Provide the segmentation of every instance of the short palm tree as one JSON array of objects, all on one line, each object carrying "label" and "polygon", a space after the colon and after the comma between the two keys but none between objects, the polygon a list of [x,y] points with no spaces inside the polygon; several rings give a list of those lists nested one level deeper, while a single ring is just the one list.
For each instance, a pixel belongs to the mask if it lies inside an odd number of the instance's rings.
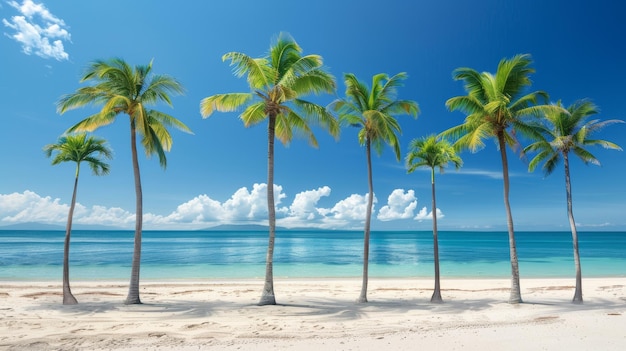
[{"label": "short palm tree", "polygon": [[492,138],[496,140],[499,149],[502,166],[504,193],[504,203],[506,211],[512,279],[512,283],[509,303],[522,303],[519,279],[519,269],[513,221],[509,200],[509,174],[506,147],[516,148],[519,144],[515,137],[517,132],[533,134],[527,126],[526,116],[538,116],[548,106],[536,104],[540,98],[547,99],[547,94],[539,91],[524,94],[527,87],[531,85],[529,75],[535,71],[531,66],[532,61],[530,55],[524,54],[501,60],[495,74],[486,72],[480,73],[470,68],[458,68],[453,73],[454,79],[464,81],[467,95],[454,97],[446,101],[446,106],[452,111],[458,110],[468,115],[463,124],[444,131],[442,135],[456,139],[455,146],[459,149],[468,149],[473,153],[484,147],[484,139]]},{"label": "short palm tree", "polygon": [[396,100],[397,88],[406,77],[407,73],[400,73],[390,77],[386,74],[382,73],[373,76],[371,89],[365,84],[358,80],[355,74],[344,74],[344,79],[346,87],[345,99],[339,99],[332,102],[329,108],[338,113],[341,124],[360,127],[358,138],[360,145],[365,146],[367,162],[369,191],[365,222],[364,237],[363,279],[361,292],[357,301],[361,303],[367,302],[368,269],[370,230],[374,192],[372,177],[371,148],[381,155],[385,143],[392,147],[397,159],[400,160],[400,146],[398,138],[401,128],[394,115],[401,114],[408,114],[416,117],[419,112],[418,103],[408,100]]},{"label": "short palm tree", "polygon": [[143,209],[142,191],[137,152],[137,132],[141,137],[141,141],[147,156],[157,154],[162,168],[167,167],[165,151],[170,151],[172,144],[172,136],[166,127],[174,127],[185,132],[191,133],[190,129],[178,119],[159,111],[147,108],[151,105],[163,102],[171,106],[170,94],[183,94],[183,86],[171,76],[152,74],[152,63],[132,67],[122,59],[116,58],[106,61],[99,60],[90,64],[80,82],[93,82],[95,84],[80,88],[76,92],[62,96],[57,105],[57,110],[62,114],[69,110],[89,105],[102,105],[101,110],[72,126],[68,131],[92,131],[98,128],[113,123],[118,115],[125,114],[129,117],[131,149],[136,199],[136,222],[130,284],[126,304],[140,304],[139,287]]},{"label": "short palm tree", "polygon": [[268,120],[268,157],[267,198],[269,229],[269,241],[266,259],[265,283],[259,305],[272,305],[276,303],[273,285],[273,257],[275,237],[275,224],[276,220],[274,194],[274,142],[276,138],[284,144],[289,144],[296,131],[305,135],[312,146],[317,147],[318,143],[308,124],[313,123],[327,129],[333,137],[339,135],[339,124],[324,107],[302,99],[305,95],[335,92],[336,85],[334,77],[324,70],[322,57],[314,54],[303,55],[301,47],[287,34],[281,33],[270,48],[268,56],[253,58],[243,53],[229,52],[222,57],[223,61],[230,60],[237,77],[246,76],[251,92],[217,94],[204,98],[200,104],[201,115],[206,119],[215,111],[230,112],[244,108],[240,116],[246,128]]},{"label": "short palm tree", "polygon": [[[570,152],[578,157],[586,164],[590,163],[600,165],[598,159],[585,148],[589,146],[599,145],[609,149],[622,150],[619,146],[609,141],[590,138],[593,133],[615,123],[624,123],[620,120],[613,120],[601,121],[596,119],[588,121],[587,118],[598,113],[598,109],[590,100],[579,100],[565,109],[549,111],[545,115],[545,123],[537,123],[535,126],[542,138],[527,146],[524,151],[529,152],[533,151],[538,153],[529,164],[529,170],[533,171],[539,164],[543,162],[542,168],[546,176],[552,173],[562,159],[564,167],[567,207],[568,217],[573,241],[576,281],[575,291],[573,299],[574,303],[583,303],[582,288],[582,277],[578,241],[578,235],[573,213],[570,174],[569,158]],[[556,106],[563,107],[559,101]]]},{"label": "short palm tree", "polygon": [[432,135],[427,137],[412,140],[409,146],[409,152],[406,158],[406,162],[408,173],[413,173],[416,169],[426,167],[430,168],[431,172],[432,208],[433,232],[435,285],[433,294],[431,298],[431,302],[441,303],[443,301],[441,296],[440,285],[439,252],[438,245],[437,214],[435,184],[435,168],[439,168],[440,172],[443,173],[445,167],[451,162],[457,169],[461,167],[462,163],[462,159],[457,154],[453,146],[446,139],[438,139],[436,136]]},{"label": "short palm tree", "polygon": [[63,136],[58,139],[57,143],[46,145],[43,150],[48,158],[55,154],[52,160],[52,165],[56,165],[64,162],[76,162],[75,178],[72,197],[68,215],[64,245],[63,270],[63,304],[66,305],[78,303],[76,299],[71,292],[69,280],[69,251],[72,222],[76,201],[77,189],[81,162],[86,162],[92,170],[95,175],[103,175],[108,174],[110,169],[108,164],[103,161],[102,158],[112,159],[112,151],[105,145],[105,140],[93,137],[94,136],[87,137],[85,133]]}]

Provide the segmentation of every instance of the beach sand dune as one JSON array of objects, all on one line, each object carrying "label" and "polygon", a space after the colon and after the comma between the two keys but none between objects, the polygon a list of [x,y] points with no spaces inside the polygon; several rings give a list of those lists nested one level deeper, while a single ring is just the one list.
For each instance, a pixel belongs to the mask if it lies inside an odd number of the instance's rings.
[{"label": "beach sand dune", "polygon": [[509,281],[505,279],[442,279],[443,304],[431,304],[432,281],[425,279],[370,279],[369,303],[359,305],[355,302],[360,290],[360,279],[276,279],[277,306],[257,306],[263,280],[144,281],[141,287],[142,305],[123,305],[128,286],[123,282],[79,281],[73,283],[72,290],[79,301],[79,305],[63,306],[60,282],[0,282],[0,349],[7,350],[316,350],[508,350],[626,350],[626,278],[583,279],[584,305],[572,304],[573,279],[522,279],[523,304],[508,305]]}]

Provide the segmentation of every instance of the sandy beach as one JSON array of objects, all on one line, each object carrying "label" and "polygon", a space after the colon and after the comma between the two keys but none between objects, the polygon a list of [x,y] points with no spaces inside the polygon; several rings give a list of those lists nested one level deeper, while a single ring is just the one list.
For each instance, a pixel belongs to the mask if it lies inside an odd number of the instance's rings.
[{"label": "sandy beach", "polygon": [[262,280],[144,281],[141,286],[143,305],[123,305],[127,290],[127,282],[76,281],[71,287],[79,305],[62,306],[60,282],[0,282],[0,350],[321,350],[494,350],[623,350],[626,346],[626,278],[584,278],[583,289],[585,304],[572,304],[573,279],[521,279],[523,304],[513,305],[507,303],[510,282],[506,279],[442,279],[443,304],[430,304],[433,281],[426,279],[370,279],[367,305],[354,303],[360,290],[360,279],[279,279],[275,281],[277,306],[257,306],[262,286]]}]

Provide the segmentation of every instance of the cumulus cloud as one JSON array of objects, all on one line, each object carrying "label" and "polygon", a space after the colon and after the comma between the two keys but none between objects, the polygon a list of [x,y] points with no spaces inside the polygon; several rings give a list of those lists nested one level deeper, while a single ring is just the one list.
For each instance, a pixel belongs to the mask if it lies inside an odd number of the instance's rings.
[{"label": "cumulus cloud", "polygon": [[[414,218],[414,219],[419,221],[426,220],[431,220],[432,218],[432,211],[428,212],[426,207],[423,207],[417,214]],[[443,212],[438,208],[436,210],[437,219],[443,218],[444,216]]]},{"label": "cumulus cloud", "polygon": [[[166,215],[143,213],[144,229],[178,229],[185,230],[200,229],[223,224],[267,224],[267,184],[254,184],[251,188],[245,187],[236,190],[230,198],[222,202],[212,198],[206,194],[199,195],[188,201],[177,206],[174,211]],[[287,196],[280,185],[274,185],[276,207],[277,225],[288,228],[301,227],[333,229],[350,229],[359,228],[364,223],[367,209],[367,195],[353,194],[327,207],[320,206],[320,201],[330,196],[332,188],[325,186],[297,193],[290,204],[282,205]],[[22,193],[0,194],[0,223],[4,225],[29,222],[65,225],[70,204],[63,204],[59,198],[43,197],[29,190]],[[101,206],[93,206],[89,208],[77,202],[73,222],[77,224],[114,226],[129,229],[135,224],[135,214],[120,208],[109,208]],[[373,218],[386,221],[406,219],[412,219],[417,203],[413,190],[396,189],[388,197],[387,203],[376,217],[376,208],[373,208]],[[424,207],[415,219],[427,219],[429,215]],[[377,203],[376,196],[373,204]],[[438,210],[438,217],[442,215]]]},{"label": "cumulus cloud", "polygon": [[[185,203],[178,206],[176,210],[167,216],[151,216],[150,221],[156,224],[165,225],[171,223],[176,223],[196,225],[227,224],[241,222],[256,223],[267,218],[267,184],[254,184],[251,190],[246,187],[239,188],[229,199],[222,203],[216,200],[212,199],[206,194],[200,195]],[[278,185],[274,185],[275,204],[279,205],[281,201],[286,195],[282,193],[282,187]],[[287,210],[284,209],[277,209],[277,216]]]},{"label": "cumulus cloud", "polygon": [[3,18],[2,21],[5,27],[14,30],[12,34],[5,34],[22,45],[22,51],[28,55],[34,54],[43,58],[52,58],[60,61],[67,60],[69,56],[64,47],[63,41],[71,41],[71,36],[64,21],[54,15],[42,4],[35,3],[31,0],[23,0],[21,4],[16,1],[10,1],[7,3],[21,14],[13,16],[8,20]]},{"label": "cumulus cloud", "polygon": [[[31,191],[27,190],[22,193],[15,193],[4,195],[0,193],[0,221],[4,224],[12,224],[30,222],[35,222],[51,224],[65,225],[69,210],[69,204],[63,204],[59,198],[53,199],[50,197],[43,197]],[[75,205],[73,223],[77,224],[118,226],[131,225],[134,221],[134,215],[126,211],[119,208],[108,208],[101,206],[94,206],[91,208],[87,208],[79,203]]]},{"label": "cumulus cloud", "polygon": [[[27,190],[22,193],[15,193],[4,195],[0,193],[0,214],[2,214],[1,221],[11,223],[32,222],[53,223],[66,221],[69,209],[69,205],[60,203],[60,199],[53,199],[50,197],[41,197],[35,193]],[[76,212],[82,212],[82,207],[77,206]]]},{"label": "cumulus cloud", "polygon": [[316,207],[317,204],[322,197],[326,197],[330,195],[331,190],[327,185],[316,190],[311,190],[302,192],[296,195],[292,204],[289,208],[289,214],[298,218],[311,219],[315,218],[319,213]]},{"label": "cumulus cloud", "polygon": [[404,189],[395,189],[388,197],[387,205],[382,207],[379,212],[377,218],[382,221],[388,221],[402,219],[408,219],[412,217],[417,205],[417,198],[416,198],[413,190],[404,191]]}]

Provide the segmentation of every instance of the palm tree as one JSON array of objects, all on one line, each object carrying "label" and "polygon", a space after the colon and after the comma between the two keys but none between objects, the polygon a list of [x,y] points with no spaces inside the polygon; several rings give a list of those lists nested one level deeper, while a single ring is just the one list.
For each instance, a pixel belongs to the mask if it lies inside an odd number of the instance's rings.
[{"label": "palm tree", "polygon": [[105,144],[105,140],[96,138],[92,136],[88,138],[84,132],[76,135],[66,135],[59,138],[56,144],[50,144],[43,147],[47,157],[51,157],[55,152],[56,154],[52,161],[52,165],[56,165],[66,161],[76,162],[76,167],[74,185],[71,203],[68,215],[64,245],[63,270],[63,305],[77,304],[76,298],[72,295],[69,280],[69,249],[73,215],[75,207],[79,175],[81,162],[87,162],[95,175],[104,175],[109,173],[109,165],[100,159],[103,157],[108,159],[112,159],[112,152]]},{"label": "palm tree", "polygon": [[132,160],[136,198],[136,220],[130,284],[126,304],[140,304],[139,287],[139,273],[140,269],[143,208],[141,181],[137,152],[137,132],[141,137],[141,141],[147,156],[158,155],[160,164],[163,168],[167,167],[165,151],[170,151],[172,144],[172,136],[166,127],[174,127],[185,132],[191,133],[190,129],[180,121],[169,115],[159,111],[146,108],[150,105],[163,102],[171,106],[170,94],[183,94],[183,86],[171,76],[152,74],[152,61],[147,65],[138,65],[133,68],[122,59],[114,58],[107,61],[98,60],[90,64],[80,82],[94,81],[93,85],[79,88],[76,92],[62,96],[57,105],[57,110],[62,114],[69,110],[89,105],[102,105],[101,110],[72,126],[68,131],[92,131],[98,128],[113,123],[118,115],[125,114],[129,116]]},{"label": "palm tree", "polygon": [[223,61],[230,60],[237,77],[246,76],[251,92],[218,94],[204,98],[199,105],[203,118],[209,117],[214,111],[229,112],[244,108],[240,116],[246,128],[268,119],[268,153],[267,198],[269,229],[269,241],[266,259],[265,283],[259,305],[272,305],[276,303],[273,285],[273,257],[275,237],[275,223],[276,219],[274,195],[274,143],[275,137],[285,145],[291,141],[295,131],[305,135],[312,146],[317,147],[318,143],[308,123],[314,123],[326,129],[334,136],[338,136],[339,126],[336,120],[321,106],[302,99],[304,95],[335,92],[335,78],[324,70],[322,57],[318,55],[302,55],[302,48],[287,34],[281,33],[270,48],[268,56],[253,58],[243,53],[229,52],[222,57]]},{"label": "palm tree", "polygon": [[[575,293],[573,299],[573,303],[583,303],[581,266],[578,245],[578,235],[573,213],[572,204],[569,158],[570,152],[577,156],[586,164],[590,163],[600,165],[598,159],[585,148],[588,146],[599,145],[609,149],[621,150],[620,146],[608,141],[590,138],[591,134],[615,123],[625,123],[620,120],[609,120],[601,122],[596,119],[587,122],[587,118],[598,113],[598,109],[591,101],[579,100],[565,109],[549,111],[545,114],[545,123],[537,123],[535,126],[542,138],[525,148],[525,152],[534,151],[538,152],[529,164],[529,170],[533,171],[540,163],[544,162],[543,169],[545,177],[553,172],[558,164],[562,160],[564,165],[565,181],[568,216],[572,235],[576,277]],[[555,106],[562,108],[560,100]]]},{"label": "palm tree", "polygon": [[416,117],[419,112],[418,103],[408,100],[396,100],[397,87],[401,85],[401,81],[407,78],[407,74],[403,72],[389,78],[387,74],[382,73],[373,76],[371,91],[365,83],[360,82],[354,74],[345,74],[344,79],[346,87],[345,99],[334,100],[329,107],[339,114],[340,123],[361,128],[358,134],[359,145],[365,145],[367,162],[369,190],[364,232],[364,252],[362,289],[357,302],[362,303],[367,302],[368,269],[370,228],[374,193],[372,177],[371,150],[372,146],[380,156],[385,143],[393,148],[397,159],[400,160],[400,147],[397,133],[401,133],[401,127],[393,115],[400,114],[409,114]]},{"label": "palm tree", "polygon": [[462,160],[457,154],[453,146],[446,139],[438,139],[436,136],[432,135],[427,137],[412,140],[409,146],[410,150],[406,158],[408,173],[414,172],[417,168],[426,167],[431,169],[432,208],[433,232],[435,285],[433,294],[430,302],[443,303],[440,290],[440,280],[439,257],[436,207],[435,184],[435,168],[438,168],[442,174],[445,168],[451,161],[458,170],[462,164]]},{"label": "palm tree", "polygon": [[518,144],[515,136],[517,132],[533,134],[526,124],[526,117],[539,115],[547,107],[536,105],[539,98],[547,99],[547,94],[540,91],[524,94],[524,90],[531,85],[529,75],[534,72],[530,55],[524,54],[501,60],[494,75],[487,72],[480,73],[470,68],[458,68],[453,73],[454,80],[464,80],[467,95],[454,97],[446,101],[446,106],[452,111],[458,110],[468,114],[463,124],[444,131],[442,135],[457,139],[454,145],[459,149],[467,148],[473,153],[484,147],[484,138],[495,138],[499,149],[502,167],[504,190],[504,204],[506,210],[512,280],[509,303],[522,303],[519,279],[519,270],[513,222],[509,200],[509,176],[506,146],[510,146],[515,150]]}]

